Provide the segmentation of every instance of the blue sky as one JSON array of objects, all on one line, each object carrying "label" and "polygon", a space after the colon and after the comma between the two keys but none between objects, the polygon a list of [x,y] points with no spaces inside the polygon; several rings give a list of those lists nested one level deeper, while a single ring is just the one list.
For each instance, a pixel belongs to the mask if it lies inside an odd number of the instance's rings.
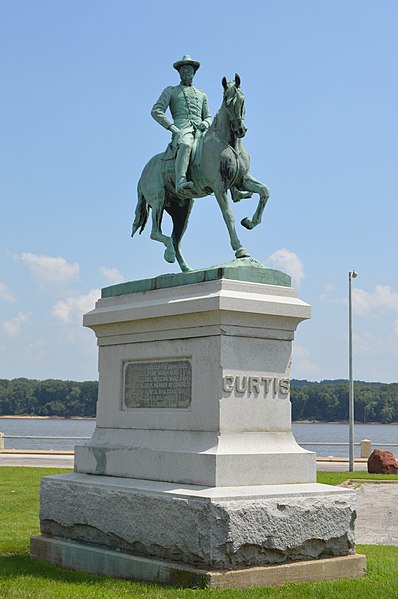
[{"label": "blue sky", "polygon": [[[395,0],[305,1],[292,0],[190,3],[174,0],[168,2],[96,1],[0,0],[0,74],[1,78],[0,195],[2,214],[0,225],[0,377],[95,379],[97,375],[97,352],[94,334],[81,326],[82,313],[92,308],[100,288],[122,280],[133,280],[179,270],[177,266],[164,263],[162,245],[149,239],[149,232],[131,240],[130,229],[136,202],[136,185],[146,160],[166,146],[169,134],[150,117],[150,109],[164,87],[178,83],[178,75],[171,64],[187,53],[202,63],[194,84],[207,93],[212,114],[216,114],[222,99],[221,77],[240,74],[246,99],[247,134],[243,142],[251,157],[251,173],[270,187],[271,195],[261,226],[251,232],[238,227],[241,240],[257,260],[290,273],[301,298],[313,306],[313,318],[299,326],[294,345],[292,376],[314,380],[347,377],[348,271],[354,269],[360,274],[354,282],[354,375],[361,380],[398,381],[397,173],[398,143],[398,35],[398,4]],[[196,201],[184,241],[184,255],[195,269],[233,259],[225,227],[213,196]],[[253,212],[256,200],[234,205],[236,221]]]}]

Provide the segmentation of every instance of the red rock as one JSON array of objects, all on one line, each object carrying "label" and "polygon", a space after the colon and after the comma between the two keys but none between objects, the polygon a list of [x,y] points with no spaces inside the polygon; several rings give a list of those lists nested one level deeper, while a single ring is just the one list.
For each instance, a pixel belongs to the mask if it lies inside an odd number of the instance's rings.
[{"label": "red rock", "polygon": [[368,466],[368,472],[375,474],[398,474],[398,461],[394,455],[391,451],[384,451],[379,449],[375,449],[369,457],[367,462]]}]

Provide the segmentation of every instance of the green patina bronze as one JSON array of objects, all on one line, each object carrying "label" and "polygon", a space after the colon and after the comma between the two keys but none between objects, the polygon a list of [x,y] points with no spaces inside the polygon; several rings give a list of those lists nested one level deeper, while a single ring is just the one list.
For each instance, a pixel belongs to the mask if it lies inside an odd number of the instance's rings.
[{"label": "green patina bronze", "polygon": [[194,270],[187,272],[163,275],[153,278],[116,284],[102,289],[102,298],[112,297],[154,290],[157,289],[162,289],[216,280],[225,279],[287,287],[291,287],[291,277],[283,272],[266,267],[256,260],[250,257],[232,261],[222,265],[217,265],[206,269]]},{"label": "green patina bronze", "polygon": [[[222,212],[236,258],[248,257],[249,253],[242,245],[236,232],[234,219],[227,193],[229,189],[234,202],[251,197],[253,193],[259,194],[259,202],[252,218],[245,217],[240,223],[249,230],[260,224],[269,193],[267,186],[250,175],[249,170],[250,159],[241,142],[247,130],[244,121],[245,112],[244,95],[240,88],[240,77],[236,74],[234,81],[228,82],[224,76],[222,83],[224,92],[222,104],[213,122],[209,112],[206,94],[192,86],[193,76],[201,64],[187,55],[173,65],[179,72],[181,80],[179,85],[165,88],[152,110],[152,117],[172,133],[172,139],[166,151],[153,157],[145,167],[138,184],[138,199],[132,231],[132,236],[138,231],[142,232],[147,222],[151,208],[152,216],[151,238],[163,243],[166,248],[164,255],[166,262],[173,263],[177,259],[183,273],[191,271],[181,252],[181,240],[185,232],[194,199],[214,194]],[[162,233],[161,225],[164,210],[171,216],[173,224],[172,235],[168,236]],[[166,114],[166,109],[170,110],[173,121]]]}]

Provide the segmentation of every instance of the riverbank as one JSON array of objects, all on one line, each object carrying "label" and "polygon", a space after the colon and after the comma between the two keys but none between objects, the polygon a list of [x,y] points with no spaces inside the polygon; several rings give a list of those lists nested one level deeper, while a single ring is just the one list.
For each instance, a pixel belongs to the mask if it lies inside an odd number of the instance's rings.
[{"label": "riverbank", "polygon": [[[0,415],[0,420],[14,419],[33,420],[48,420],[69,421],[73,420],[96,421],[95,417],[74,416],[68,417],[52,415],[51,416],[23,415]],[[333,421],[311,420],[297,420],[292,422],[293,425],[306,425],[310,424],[323,425],[347,425],[347,420]],[[397,426],[398,422],[384,423],[373,421],[369,422],[355,421],[354,425],[365,425],[374,426],[378,425],[389,426]]]},{"label": "riverbank", "polygon": [[[4,444],[6,449],[36,450],[72,450],[77,441],[90,438],[94,432],[97,421],[93,418],[27,417],[0,418],[0,432],[4,434]],[[349,432],[347,423],[310,423],[301,421],[292,425],[292,432],[298,444],[311,451],[315,451],[319,457],[323,456],[348,457]],[[362,440],[370,440],[372,448],[388,449],[394,453],[398,452],[397,425],[385,425],[379,424],[365,425],[360,423],[355,425],[355,453],[358,458],[360,454],[360,444]]]}]

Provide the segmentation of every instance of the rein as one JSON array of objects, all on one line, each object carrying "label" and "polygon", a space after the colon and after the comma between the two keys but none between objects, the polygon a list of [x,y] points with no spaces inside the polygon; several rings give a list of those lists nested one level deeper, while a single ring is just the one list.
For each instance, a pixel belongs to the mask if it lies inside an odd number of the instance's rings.
[{"label": "rein", "polygon": [[230,132],[232,132],[232,128],[234,123],[239,120],[240,116],[234,119],[230,119],[228,114],[228,110],[223,101],[223,104],[217,113],[205,137],[204,141],[209,140],[213,137],[218,141],[224,144],[232,150],[237,157],[241,154],[243,149],[242,146],[238,152],[234,147],[230,145],[226,139],[224,139],[218,134],[219,130],[218,123],[220,110],[221,111],[223,107],[228,115],[229,127]]}]

